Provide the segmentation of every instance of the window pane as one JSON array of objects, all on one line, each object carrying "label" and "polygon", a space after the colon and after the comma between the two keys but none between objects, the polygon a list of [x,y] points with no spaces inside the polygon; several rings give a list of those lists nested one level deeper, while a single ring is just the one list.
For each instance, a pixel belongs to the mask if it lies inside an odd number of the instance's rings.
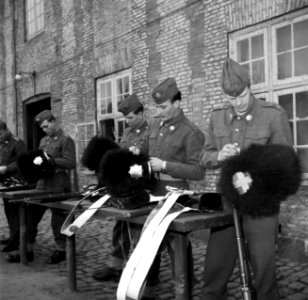
[{"label": "window pane", "polygon": [[113,138],[111,139],[115,140],[114,133],[114,121],[113,119],[109,119],[107,120],[103,120],[100,122],[101,128],[101,132],[103,136]]},{"label": "window pane", "polygon": [[107,104],[107,113],[112,113],[112,99],[111,98],[107,98],[106,100]]},{"label": "window pane", "polygon": [[264,63],[264,60],[258,60],[260,61],[256,61],[252,62],[252,83],[254,84],[261,83],[265,81]]},{"label": "window pane", "polygon": [[278,79],[284,79],[292,76],[292,68],[291,53],[285,53],[278,56]]},{"label": "window pane", "polygon": [[308,73],[308,47],[306,48],[294,51],[294,56],[295,72],[294,76],[307,75]]},{"label": "window pane", "polygon": [[[308,92],[306,91],[302,92],[296,93],[296,117],[299,118],[308,118]],[[308,133],[307,134],[308,136]]]},{"label": "window pane", "polygon": [[120,141],[121,136],[122,137],[125,127],[125,121],[121,120],[122,121],[118,121],[118,138]]},{"label": "window pane", "polygon": [[277,53],[278,53],[292,49],[291,48],[291,25],[288,25],[277,29],[276,34],[277,32]]},{"label": "window pane", "polygon": [[85,140],[85,131],[83,126],[79,126],[78,129],[78,138],[76,139],[81,140]]},{"label": "window pane", "polygon": [[121,95],[123,90],[122,87],[122,79],[120,78],[121,79],[117,79],[117,85],[116,83],[117,89],[117,95]]},{"label": "window pane", "polygon": [[129,77],[128,76],[124,78],[124,94],[127,95],[129,94]]},{"label": "window pane", "polygon": [[297,48],[303,46],[308,45],[308,19],[303,21],[295,23],[294,26],[294,47]]},{"label": "window pane", "polygon": [[278,97],[278,102],[281,107],[285,110],[289,119],[293,119],[294,118],[293,109],[293,95],[291,94],[285,94],[287,95],[282,95]]},{"label": "window pane", "polygon": [[86,136],[87,140],[89,140],[93,137],[94,133],[94,125],[90,125],[86,126]]},{"label": "window pane", "polygon": [[240,62],[244,62],[249,60],[249,40],[247,39],[243,39],[245,40],[238,41],[237,44],[237,55],[238,53],[237,61]]},{"label": "window pane", "polygon": [[252,37],[251,42],[251,57],[252,59],[262,57],[264,56],[263,36],[263,34],[260,35]]},{"label": "window pane", "polygon": [[108,82],[106,85],[106,94],[107,92],[106,96],[108,97],[111,97],[111,82]]},{"label": "window pane", "polygon": [[297,149],[297,153],[301,162],[302,171],[303,173],[307,173],[308,171],[308,149]]},{"label": "window pane", "polygon": [[308,133],[307,135],[308,129],[308,120],[302,120],[297,122],[297,145],[308,145]]}]

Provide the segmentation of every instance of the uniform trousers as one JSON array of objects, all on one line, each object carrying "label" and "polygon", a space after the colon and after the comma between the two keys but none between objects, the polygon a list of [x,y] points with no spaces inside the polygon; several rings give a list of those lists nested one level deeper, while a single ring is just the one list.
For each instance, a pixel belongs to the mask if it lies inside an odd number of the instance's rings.
[{"label": "uniform trousers", "polygon": [[113,249],[111,255],[112,257],[110,263],[110,267],[117,269],[121,269],[123,266],[123,262],[128,258],[130,247],[130,240],[128,232],[128,223],[125,221],[117,221],[113,229],[112,242]]},{"label": "uniform trousers", "polygon": [[[38,229],[38,225],[47,209],[47,207],[39,205],[31,204],[27,206],[27,214],[26,218],[27,226],[27,241],[30,245],[34,243],[37,235]],[[57,250],[61,251],[65,251],[66,241],[66,236],[61,233],[61,228],[66,218],[68,213],[62,209],[51,208],[52,217],[51,218],[51,225]],[[38,189],[42,189],[54,192],[70,192],[70,182],[69,175],[65,172],[61,172],[54,174],[54,176],[48,179],[42,180],[39,181],[36,188]]]},{"label": "uniform trousers", "polygon": [[[242,218],[242,224],[245,237],[248,244],[248,250],[253,273],[253,283],[257,300],[279,300],[277,281],[275,271],[275,245],[277,233],[278,219],[278,215],[267,217],[256,218],[254,219],[249,216],[245,215]],[[227,300],[227,283],[234,269],[238,255],[236,241],[234,226],[224,226],[226,227],[212,228],[206,252],[204,272],[204,286],[201,292],[201,296],[200,300]]]},{"label": "uniform trousers", "polygon": [[8,199],[3,198],[4,208],[5,214],[8,222],[10,234],[9,238],[11,243],[17,246],[19,243],[19,204],[15,203],[10,203]]}]

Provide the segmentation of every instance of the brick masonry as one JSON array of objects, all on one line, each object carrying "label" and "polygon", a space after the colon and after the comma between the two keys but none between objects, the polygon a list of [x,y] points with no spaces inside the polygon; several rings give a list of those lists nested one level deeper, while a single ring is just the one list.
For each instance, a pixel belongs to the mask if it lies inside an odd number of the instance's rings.
[{"label": "brick masonry", "polygon": [[[214,1],[206,0],[133,0],[92,0],[45,1],[45,30],[28,41],[25,28],[24,0],[0,1],[0,115],[14,132],[16,122],[18,126],[18,135],[23,136],[23,103],[34,96],[33,81],[29,78],[15,84],[13,78],[16,71],[37,71],[36,94],[50,93],[52,108],[60,119],[64,128],[74,138],[77,133],[76,125],[85,122],[96,121],[96,100],[95,79],[129,68],[132,68],[132,81],[133,89],[147,106],[147,113],[151,113],[151,91],[159,81],[169,76],[175,76],[183,96],[182,107],[190,119],[203,130],[206,130],[209,112],[223,101],[219,81],[222,62],[228,54],[228,33],[250,26],[256,25],[273,18],[308,7],[308,0],[218,0]],[[304,242],[307,241],[307,203],[298,203],[294,201],[283,205],[282,212],[283,232],[286,237],[294,237]],[[191,184],[195,190],[214,190],[217,177],[217,173],[208,170],[204,182]],[[14,58],[14,44],[16,44],[16,64]],[[13,12],[15,8],[15,24],[13,20]],[[14,108],[17,100],[17,110]]]}]

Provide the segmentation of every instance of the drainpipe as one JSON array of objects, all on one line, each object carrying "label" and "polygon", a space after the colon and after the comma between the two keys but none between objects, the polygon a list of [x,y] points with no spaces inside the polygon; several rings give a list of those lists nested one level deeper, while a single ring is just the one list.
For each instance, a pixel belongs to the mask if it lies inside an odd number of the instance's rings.
[{"label": "drainpipe", "polygon": [[17,74],[17,60],[16,41],[16,30],[15,13],[16,9],[15,8],[15,0],[13,0],[12,2],[11,0],[12,6],[12,16],[13,14],[12,23],[12,28],[13,56],[13,67],[14,73],[13,77],[14,83],[14,87],[15,107],[15,118],[16,134],[18,137],[18,97],[17,82],[15,79],[15,74]]}]

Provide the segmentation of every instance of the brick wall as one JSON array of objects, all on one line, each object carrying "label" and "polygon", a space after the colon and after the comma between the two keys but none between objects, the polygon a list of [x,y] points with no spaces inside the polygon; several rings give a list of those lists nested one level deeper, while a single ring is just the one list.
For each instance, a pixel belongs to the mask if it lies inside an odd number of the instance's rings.
[{"label": "brick wall", "polygon": [[[16,12],[17,71],[37,71],[37,94],[50,92],[52,99],[52,108],[60,119],[64,128],[72,137],[76,137],[76,125],[79,123],[96,121],[96,102],[95,79],[131,67],[133,89],[147,106],[147,113],[151,115],[151,90],[163,79],[170,76],[175,77],[183,96],[182,107],[189,118],[204,131],[206,128],[210,111],[222,103],[222,95],[219,81],[222,64],[228,53],[228,33],[247,27],[307,6],[308,0],[202,0],[133,0],[93,0],[45,1],[45,31],[27,42],[24,26],[24,0],[15,0]],[[14,128],[15,118],[15,107],[12,20],[12,7],[9,0],[0,1],[0,115]],[[296,201],[283,206],[283,221],[286,236],[295,234],[301,240],[307,239],[307,221],[300,217],[297,222],[296,217],[306,209],[306,203],[297,207]],[[17,83],[19,136],[23,134],[22,103],[33,96],[33,83],[30,78]],[[195,190],[213,191],[218,174],[208,170],[203,182],[191,183]],[[88,181],[86,177],[80,180],[84,183]]]}]

